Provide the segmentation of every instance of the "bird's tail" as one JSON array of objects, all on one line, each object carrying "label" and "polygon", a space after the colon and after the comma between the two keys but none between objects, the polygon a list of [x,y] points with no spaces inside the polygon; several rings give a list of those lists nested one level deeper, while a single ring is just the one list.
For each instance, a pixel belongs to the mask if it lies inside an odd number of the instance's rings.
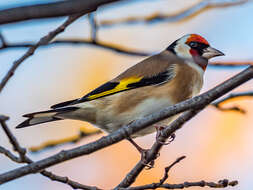
[{"label": "bird's tail", "polygon": [[60,113],[64,113],[74,111],[79,108],[73,107],[65,107],[67,108],[62,108],[45,111],[32,113],[26,114],[22,116],[29,118],[27,119],[23,122],[19,124],[16,128],[22,128],[31,126],[43,123],[59,120],[60,120],[64,119],[56,116]]}]

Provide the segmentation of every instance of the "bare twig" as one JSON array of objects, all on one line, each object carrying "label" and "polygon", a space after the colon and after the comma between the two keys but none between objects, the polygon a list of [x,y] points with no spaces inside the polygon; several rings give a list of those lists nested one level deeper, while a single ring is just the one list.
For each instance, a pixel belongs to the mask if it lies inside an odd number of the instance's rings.
[{"label": "bare twig", "polygon": [[[20,157],[17,157],[11,153],[11,152],[6,149],[2,147],[0,147],[0,153],[4,154],[5,155],[13,161],[19,163],[25,163],[30,164],[34,162],[30,159],[30,158],[26,156],[26,152],[25,149],[20,146],[17,140],[13,134],[11,132],[8,127],[6,123],[6,120],[8,120],[8,117],[1,115],[0,116],[0,123],[14,149],[14,150],[18,152],[19,156]],[[85,185],[79,183],[71,180],[67,177],[64,177],[53,174],[53,173],[46,170],[41,170],[43,171],[37,171],[39,172],[44,176],[54,181],[56,181],[70,185],[73,189],[78,189],[76,188],[87,190],[101,190],[98,188]]]},{"label": "bare twig", "polygon": [[137,24],[139,23],[150,24],[162,22],[176,22],[188,19],[191,17],[196,16],[201,13],[210,9],[215,8],[221,8],[239,5],[246,3],[249,0],[227,0],[223,1],[211,0],[203,0],[199,2],[192,6],[179,11],[173,14],[169,14],[155,13],[151,15],[144,17],[131,17],[120,19],[110,20],[106,20],[100,21],[99,25],[102,27],[108,27],[120,25],[125,24]]},{"label": "bare twig", "polygon": [[98,130],[90,132],[87,132],[80,130],[78,135],[77,135],[70,137],[58,140],[53,141],[49,141],[42,144],[38,146],[31,147],[28,149],[32,152],[36,153],[47,149],[56,147],[62,145],[70,143],[76,143],[82,140],[87,137],[89,137],[96,134],[102,133],[102,131]]},{"label": "bare twig", "polygon": [[29,57],[34,54],[35,50],[41,45],[48,44],[55,36],[64,31],[67,26],[68,26],[81,16],[82,16],[82,14],[79,14],[75,15],[69,16],[69,18],[61,25],[51,32],[50,32],[45,36],[40,39],[37,43],[29,48],[29,49],[22,57],[15,61],[10,69],[7,73],[2,80],[0,84],[0,93],[2,90],[9,80],[14,74],[14,73],[18,67],[23,61]]},{"label": "bare twig", "polygon": [[[89,45],[105,49],[117,52],[125,55],[138,56],[148,56],[153,54],[148,52],[143,52],[135,50],[130,50],[129,48],[123,47],[123,46],[110,43],[102,42],[97,40],[95,41],[88,39],[59,39],[47,44],[41,44],[40,47],[46,46],[61,45]],[[6,43],[6,45],[1,47],[0,46],[0,50],[9,49],[22,48],[26,48],[34,46],[34,43],[28,42],[25,42],[21,43]]]},{"label": "bare twig", "polygon": [[237,62],[233,61],[228,61],[224,62],[212,62],[208,65],[215,66],[220,66],[229,67],[242,66],[253,65],[253,61],[235,61]]},{"label": "bare twig", "polygon": [[7,9],[3,10],[0,11],[0,24],[3,24],[15,22],[33,19],[49,18],[52,17],[67,16],[75,14],[80,14],[78,13],[86,14],[96,10],[98,7],[107,4],[114,2],[121,1],[119,0],[94,0],[90,1],[78,0],[72,1],[66,0],[68,1],[61,1],[53,3],[43,4],[31,5],[14,8]]},{"label": "bare twig", "polygon": [[18,157],[13,154],[8,150],[3,147],[0,146],[0,153],[3,154],[13,161],[19,163],[23,163],[20,159],[20,157]]},{"label": "bare twig", "polygon": [[159,184],[159,186],[163,184],[164,184],[164,183],[168,178],[168,174],[171,168],[182,160],[186,158],[186,156],[182,156],[178,158],[177,157],[176,162],[175,160],[172,164],[165,168],[164,176],[163,177],[158,184]]},{"label": "bare twig", "polygon": [[[62,151],[56,154],[49,157],[22,167],[7,172],[0,175],[0,185],[14,179],[33,173],[35,173],[49,167],[74,158],[89,154],[118,142],[148,126],[158,122],[166,118],[184,111],[191,109],[201,109],[209,104],[213,101],[240,85],[253,78],[253,66],[248,67],[248,68],[231,78],[214,88],[200,95],[179,103],[145,117],[142,119],[137,120],[126,126],[121,127],[121,128],[105,137],[100,138],[100,139],[82,146],[65,151]],[[177,120],[179,123],[184,121],[188,117],[190,113],[186,112],[187,113],[182,115],[185,117],[181,117],[180,116],[181,120]],[[168,136],[167,132],[171,132],[172,128],[165,128],[163,133]],[[194,110],[189,112],[195,112]]]},{"label": "bare twig", "polygon": [[253,92],[251,91],[247,92],[234,93],[230,94],[227,96],[218,100],[211,104],[212,105],[218,109],[218,110],[225,111],[236,111],[244,114],[245,113],[247,112],[244,109],[237,106],[227,107],[223,107],[224,104],[231,101],[231,100],[243,98],[248,97],[253,98]]},{"label": "bare twig", "polygon": [[18,153],[20,157],[20,162],[25,162],[26,159],[25,158],[26,150],[20,146],[15,137],[11,132],[6,124],[6,122],[9,118],[9,117],[2,115],[0,115],[0,123],[2,127],[2,128],[7,136],[10,142],[13,147],[13,150],[17,152],[18,152]]},{"label": "bare twig", "polygon": [[224,188],[230,186],[236,186],[238,183],[238,181],[229,181],[226,179],[224,179],[217,182],[218,183],[211,182],[207,182],[203,180],[202,181],[194,182],[186,182],[179,184],[168,184],[168,183],[158,186],[157,187],[158,183],[154,183],[146,185],[133,187],[123,188],[118,189],[121,190],[138,190],[155,189],[159,188],[170,189],[182,189],[192,187],[202,187],[219,188]]}]

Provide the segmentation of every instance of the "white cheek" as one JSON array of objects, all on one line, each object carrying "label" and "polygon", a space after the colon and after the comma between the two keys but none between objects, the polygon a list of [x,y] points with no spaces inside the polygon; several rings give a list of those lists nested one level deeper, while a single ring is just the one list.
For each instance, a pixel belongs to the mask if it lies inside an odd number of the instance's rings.
[{"label": "white cheek", "polygon": [[175,48],[175,50],[178,56],[182,57],[183,58],[192,58],[192,55],[190,53],[190,47],[188,45],[184,44],[180,45],[179,43]]}]

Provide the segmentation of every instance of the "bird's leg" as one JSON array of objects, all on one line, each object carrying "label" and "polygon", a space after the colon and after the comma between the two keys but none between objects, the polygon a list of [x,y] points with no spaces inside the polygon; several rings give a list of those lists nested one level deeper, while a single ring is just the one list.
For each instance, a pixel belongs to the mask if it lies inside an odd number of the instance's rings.
[{"label": "bird's leg", "polygon": [[174,133],[170,135],[169,140],[166,142],[162,142],[164,141],[159,140],[160,135],[161,137],[161,131],[167,126],[162,126],[156,125],[155,127],[157,132],[156,135],[156,141],[162,144],[163,145],[167,145],[171,143],[175,138],[175,134]]},{"label": "bird's leg", "polygon": [[154,161],[151,161],[149,164],[146,157],[147,155],[147,151],[150,149],[144,149],[137,144],[131,137],[127,137],[127,139],[131,144],[135,146],[135,147],[138,151],[139,152],[141,153],[141,160],[143,164],[148,168],[146,169],[150,169],[154,167]]}]

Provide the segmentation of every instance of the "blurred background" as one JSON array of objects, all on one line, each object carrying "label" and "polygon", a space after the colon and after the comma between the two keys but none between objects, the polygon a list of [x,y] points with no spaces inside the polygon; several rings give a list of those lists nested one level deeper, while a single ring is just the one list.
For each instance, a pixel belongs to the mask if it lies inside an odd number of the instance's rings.
[{"label": "blurred background", "polygon": [[[63,45],[38,48],[40,49],[20,66],[14,76],[0,94],[0,113],[10,116],[8,124],[22,146],[27,147],[36,146],[49,140],[56,140],[77,135],[80,128],[94,129],[88,123],[76,121],[60,121],[18,130],[14,129],[17,124],[23,121],[22,115],[26,113],[45,110],[54,104],[82,96],[106,81],[111,79],[127,68],[146,57],[129,56],[86,45]],[[176,133],[176,139],[169,145],[163,148],[160,156],[156,161],[154,169],[143,171],[134,185],[147,184],[158,181],[163,176],[164,168],[174,161],[178,157],[184,155],[188,157],[173,168],[167,182],[172,183],[181,183],[185,181],[197,181],[201,180],[216,181],[226,178],[239,181],[239,185],[235,187],[230,187],[226,189],[252,189],[253,152],[252,148],[253,144],[253,104],[252,97],[231,102],[232,105],[238,105],[246,110],[246,115],[234,112],[221,112],[212,107],[207,108]],[[151,52],[158,52],[164,49],[172,42],[183,35],[190,33],[197,33],[205,37],[211,45],[225,53],[225,57],[218,58],[212,61],[238,61],[253,60],[252,50],[253,46],[253,1],[238,6],[208,9],[192,17],[176,22],[156,22],[149,24],[118,25],[113,27],[105,27],[98,30],[98,39],[102,41],[115,44],[135,50]],[[116,186],[139,160],[141,155],[125,140],[119,143],[84,157],[82,157],[48,168],[53,172],[87,185],[95,185],[102,188],[108,189]],[[179,0],[175,1],[161,0],[132,0],[99,8],[96,15],[97,21],[110,20],[135,16],[143,16],[158,13],[172,14],[196,4],[199,0]],[[62,23],[65,18],[28,21],[0,26],[0,30],[8,42],[34,42]],[[66,190],[71,189],[68,185],[51,181],[39,174],[27,176],[5,184],[0,187],[1,190],[26,189],[24,190],[45,189],[51,190],[59,189]],[[209,66],[205,74],[203,92],[213,87],[244,69],[244,67],[238,67],[234,68]],[[90,26],[86,15],[71,25],[65,32],[59,35],[56,39],[69,38],[86,39],[90,37]],[[8,49],[0,51],[0,59],[1,63],[0,78],[2,78],[14,61],[24,54],[27,49]],[[54,154],[63,149],[66,150],[95,140],[106,134],[101,134],[85,139],[78,143],[65,145],[38,153],[27,154],[34,160],[38,160]],[[0,9],[17,6],[50,1],[28,0],[9,0],[0,2]],[[14,163],[4,156],[0,154],[0,174],[22,165]],[[135,140],[143,147],[149,148],[155,140],[155,133]],[[253,90],[253,81],[250,81],[233,91],[238,92]],[[5,134],[1,130],[0,135],[0,145],[12,149]],[[194,187],[193,189],[206,189]]]}]

